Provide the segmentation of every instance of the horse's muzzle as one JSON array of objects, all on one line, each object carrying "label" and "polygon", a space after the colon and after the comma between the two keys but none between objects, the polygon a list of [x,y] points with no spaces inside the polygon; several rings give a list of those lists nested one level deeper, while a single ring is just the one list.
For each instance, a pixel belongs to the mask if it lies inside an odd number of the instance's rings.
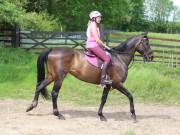
[{"label": "horse's muzzle", "polygon": [[153,60],[154,58],[153,51],[152,50],[150,51],[147,53],[146,53],[143,55],[144,59],[145,62],[149,62]]}]

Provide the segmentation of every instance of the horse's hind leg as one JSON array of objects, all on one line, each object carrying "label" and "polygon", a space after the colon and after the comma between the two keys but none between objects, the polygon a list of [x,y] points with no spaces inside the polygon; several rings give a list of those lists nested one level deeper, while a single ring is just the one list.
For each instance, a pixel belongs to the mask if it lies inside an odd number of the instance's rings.
[{"label": "horse's hind leg", "polygon": [[53,89],[51,93],[52,97],[53,109],[53,113],[56,117],[57,116],[61,119],[65,119],[64,116],[59,113],[57,104],[57,100],[58,96],[62,83],[63,80],[66,75],[66,73],[62,71],[63,72],[59,72],[56,77],[54,84]]},{"label": "horse's hind leg", "polygon": [[50,76],[49,78],[47,78],[44,80],[38,85],[37,85],[35,93],[34,99],[31,104],[27,109],[26,112],[30,111],[37,106],[38,102],[38,100],[41,90],[51,83],[53,80]]},{"label": "horse's hind leg", "polygon": [[130,110],[132,117],[134,120],[135,122],[136,120],[136,116],[134,107],[134,103],[132,94],[124,87],[122,83],[120,83],[117,88],[118,90],[129,98],[130,106]]},{"label": "horse's hind leg", "polygon": [[108,94],[111,87],[112,86],[107,85],[104,87],[103,94],[101,99],[101,103],[98,111],[98,115],[100,116],[100,120],[103,121],[107,121],[107,120],[103,114],[102,112],[104,105],[105,105]]}]

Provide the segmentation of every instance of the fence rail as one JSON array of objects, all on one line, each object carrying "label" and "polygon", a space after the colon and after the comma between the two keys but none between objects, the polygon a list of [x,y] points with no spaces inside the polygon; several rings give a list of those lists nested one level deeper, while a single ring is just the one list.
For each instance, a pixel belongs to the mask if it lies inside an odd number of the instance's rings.
[{"label": "fence rail", "polygon": [[[174,39],[154,37],[149,37],[150,41],[150,43],[152,50],[153,48],[155,58],[153,62],[163,63],[170,64],[173,66],[179,65],[180,63],[180,40]],[[115,43],[121,42],[126,38],[133,36],[133,35],[122,34],[116,33],[110,33],[110,36],[113,40],[110,40],[110,42]],[[138,58],[140,58],[140,55],[136,55],[135,60],[137,61],[141,61],[143,60]],[[165,42],[162,44],[152,43],[151,41],[156,41],[156,40],[161,42]],[[120,40],[115,40],[116,39],[122,39]],[[179,44],[179,46],[174,44]],[[173,42],[172,46],[171,43],[171,42]]]},{"label": "fence rail", "polygon": [[[17,47],[26,48],[27,50],[34,49],[52,47],[66,46],[70,46],[74,48],[78,47],[83,48],[85,48],[86,37],[86,33],[84,32],[57,32],[37,31],[21,31],[21,30],[17,28],[11,29],[1,29],[0,27],[0,42],[5,43],[11,43],[12,47]],[[155,57],[155,58],[154,62],[167,63],[169,63],[179,65],[180,63],[180,46],[172,45],[168,42],[168,45],[156,44],[152,43],[151,45],[153,49]],[[110,45],[115,44],[119,44],[125,40],[125,38],[127,38],[134,35],[120,34],[108,31],[104,31],[102,35],[105,42]],[[168,41],[175,42],[180,42],[180,40],[174,39],[168,39],[156,37],[149,37],[150,41],[155,40]],[[140,62],[140,55],[136,55],[136,60]],[[120,39],[114,41],[113,37],[118,38]]]},{"label": "fence rail", "polygon": [[5,45],[6,43],[10,43],[12,47],[19,47],[19,37],[20,39],[19,35],[20,36],[19,32],[20,34],[20,29],[16,27],[15,28],[11,27],[5,28],[0,25],[0,43],[3,42],[1,43]]}]

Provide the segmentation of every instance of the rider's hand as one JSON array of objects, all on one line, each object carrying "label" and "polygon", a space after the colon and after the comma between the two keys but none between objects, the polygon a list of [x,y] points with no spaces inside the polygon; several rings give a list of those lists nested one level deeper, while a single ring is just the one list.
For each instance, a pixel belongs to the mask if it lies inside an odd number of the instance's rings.
[{"label": "rider's hand", "polygon": [[103,48],[107,50],[108,50],[112,49],[105,44],[103,43],[101,44],[102,48]]},{"label": "rider's hand", "polygon": [[102,46],[107,49],[108,49],[108,46],[104,43],[103,42]]},{"label": "rider's hand", "polygon": [[104,49],[106,45],[106,44],[102,43],[101,45]]},{"label": "rider's hand", "polygon": [[105,49],[110,50],[110,47],[109,47],[105,45]]}]

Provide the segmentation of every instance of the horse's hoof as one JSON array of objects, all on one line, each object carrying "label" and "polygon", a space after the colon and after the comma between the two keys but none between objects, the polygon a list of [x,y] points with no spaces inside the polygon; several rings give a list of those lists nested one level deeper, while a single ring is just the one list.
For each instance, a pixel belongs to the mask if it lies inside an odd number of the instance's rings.
[{"label": "horse's hoof", "polygon": [[65,120],[65,117],[57,111],[54,111],[53,114],[59,118],[59,119],[64,120]]},{"label": "horse's hoof", "polygon": [[26,112],[28,112],[32,110],[34,108],[32,104],[26,109]]},{"label": "horse's hoof", "polygon": [[65,117],[61,114],[59,114],[58,117],[59,119],[64,120],[65,120]]},{"label": "horse's hoof", "polygon": [[138,122],[137,121],[136,116],[135,114],[132,114],[131,117],[132,118],[134,123]]},{"label": "horse's hoof", "polygon": [[105,116],[104,115],[100,115],[100,119],[101,121],[105,121],[106,123],[107,120]]}]

